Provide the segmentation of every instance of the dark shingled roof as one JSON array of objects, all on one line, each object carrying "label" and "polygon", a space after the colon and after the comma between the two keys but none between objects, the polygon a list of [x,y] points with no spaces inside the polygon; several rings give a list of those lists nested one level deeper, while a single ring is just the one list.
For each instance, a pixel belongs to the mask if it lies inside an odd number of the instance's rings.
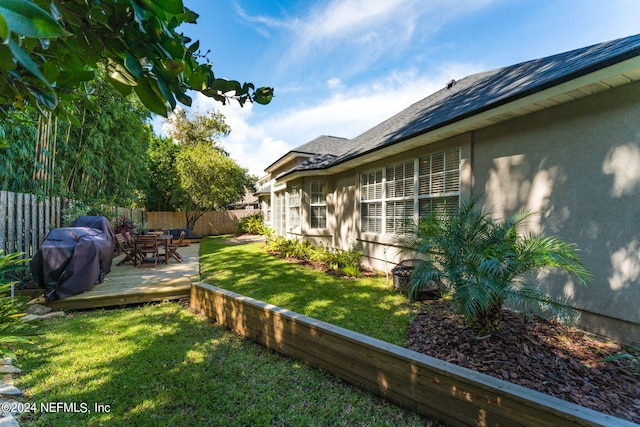
[{"label": "dark shingled roof", "polygon": [[323,135],[299,146],[288,152],[266,168],[267,170],[291,153],[310,155],[322,155],[331,154],[335,160],[336,156],[344,151],[344,146],[350,141],[346,138]]},{"label": "dark shingled roof", "polygon": [[334,154],[342,152],[345,144],[348,140],[345,138],[323,135],[310,141],[291,150],[290,152],[310,154]]},{"label": "dark shingled roof", "polygon": [[[636,35],[582,48],[547,57],[468,76],[427,97],[346,143],[342,139],[334,151],[324,150],[321,154],[334,154],[334,160],[327,156],[310,159],[285,174],[298,171],[328,168],[359,156],[436,129],[544,90],[549,88],[640,55],[640,35]],[[317,138],[306,145],[321,142]]]}]

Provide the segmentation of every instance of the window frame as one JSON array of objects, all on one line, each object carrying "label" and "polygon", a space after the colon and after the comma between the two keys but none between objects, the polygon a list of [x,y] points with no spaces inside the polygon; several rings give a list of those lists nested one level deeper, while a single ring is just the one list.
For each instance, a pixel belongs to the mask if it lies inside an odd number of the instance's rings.
[{"label": "window frame", "polygon": [[[328,184],[326,180],[312,180],[309,184],[309,221],[310,229],[327,229],[327,186]],[[320,215],[313,213],[316,211],[324,213]]]},{"label": "window frame", "polygon": [[[400,235],[410,233],[418,219],[436,209],[440,212],[452,212],[457,210],[460,198],[461,179],[461,147],[454,147],[409,160],[394,163],[365,171],[360,174],[360,230],[364,233],[387,235]],[[425,161],[430,166],[425,174]],[[427,191],[424,184],[427,179],[429,183]],[[376,177],[380,177],[379,183]]]}]

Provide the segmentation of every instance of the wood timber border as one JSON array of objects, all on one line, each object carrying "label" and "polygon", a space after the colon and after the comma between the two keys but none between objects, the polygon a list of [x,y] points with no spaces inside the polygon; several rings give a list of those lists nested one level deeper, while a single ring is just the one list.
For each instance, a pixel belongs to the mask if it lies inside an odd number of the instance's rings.
[{"label": "wood timber border", "polygon": [[456,426],[622,426],[637,426],[637,424],[599,412],[532,390],[455,365],[358,333],[204,283],[193,283],[191,290],[191,308],[233,331],[287,356],[305,361],[401,406],[414,410],[425,417],[437,419]]}]

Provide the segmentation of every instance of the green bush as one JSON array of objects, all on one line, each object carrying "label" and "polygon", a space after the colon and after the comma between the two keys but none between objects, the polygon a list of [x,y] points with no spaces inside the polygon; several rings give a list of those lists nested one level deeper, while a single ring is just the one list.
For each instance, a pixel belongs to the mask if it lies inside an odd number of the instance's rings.
[{"label": "green bush", "polygon": [[19,272],[25,269],[25,264],[28,260],[22,258],[23,253],[13,253],[5,255],[0,250],[0,355],[5,356],[15,357],[12,352],[13,348],[16,344],[27,343],[31,342],[28,337],[36,335],[36,330],[34,324],[22,322],[20,319],[24,314],[28,298],[22,297],[11,297],[10,293],[12,285],[18,283],[13,278],[15,273]]},{"label": "green bush", "polygon": [[267,250],[279,253],[280,256],[286,258],[295,258],[305,260],[310,260],[313,252],[313,248],[309,241],[304,240],[290,239],[280,236],[276,236],[268,240],[267,245]]},{"label": "green bush", "polygon": [[487,333],[500,327],[500,313],[503,305],[507,304],[520,310],[551,314],[564,319],[572,316],[572,310],[562,302],[550,297],[537,289],[532,280],[536,271],[548,268],[559,269],[572,274],[582,283],[589,283],[591,275],[578,256],[576,247],[557,238],[520,234],[517,229],[530,214],[521,213],[508,220],[498,221],[492,218],[491,212],[476,209],[477,198],[461,204],[457,213],[445,215],[434,214],[420,221],[414,238],[404,238],[404,246],[412,252],[424,255],[424,261],[414,269],[408,291],[413,295],[424,285],[432,281],[444,283],[451,287],[454,306],[463,315],[468,326],[477,332]]},{"label": "green bush", "polygon": [[240,219],[238,223],[238,227],[239,233],[246,234],[262,235],[265,234],[265,230],[263,218],[261,213],[259,212],[246,216]]},{"label": "green bush", "polygon": [[346,251],[332,248],[317,248],[314,253],[313,260],[326,263],[329,268],[335,270],[340,270],[346,268],[357,268],[359,271],[361,257],[364,255],[361,251],[351,250]]},{"label": "green bush", "polygon": [[359,267],[350,265],[344,267],[340,269],[346,276],[351,277],[357,277],[360,275],[360,271]]}]

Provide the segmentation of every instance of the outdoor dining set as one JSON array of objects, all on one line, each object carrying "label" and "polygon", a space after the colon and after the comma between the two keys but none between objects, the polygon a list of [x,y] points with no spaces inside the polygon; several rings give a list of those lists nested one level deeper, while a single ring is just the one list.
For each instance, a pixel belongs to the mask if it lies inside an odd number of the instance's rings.
[{"label": "outdoor dining set", "polygon": [[173,242],[173,237],[168,231],[158,231],[145,234],[133,235],[128,232],[116,233],[117,249],[126,256],[116,265],[122,265],[130,261],[136,266],[141,266],[147,263],[153,263],[154,267],[159,263],[167,264],[169,259],[172,258],[181,263],[183,259],[179,253],[178,248],[183,245],[185,234],[182,230],[177,241]]}]

